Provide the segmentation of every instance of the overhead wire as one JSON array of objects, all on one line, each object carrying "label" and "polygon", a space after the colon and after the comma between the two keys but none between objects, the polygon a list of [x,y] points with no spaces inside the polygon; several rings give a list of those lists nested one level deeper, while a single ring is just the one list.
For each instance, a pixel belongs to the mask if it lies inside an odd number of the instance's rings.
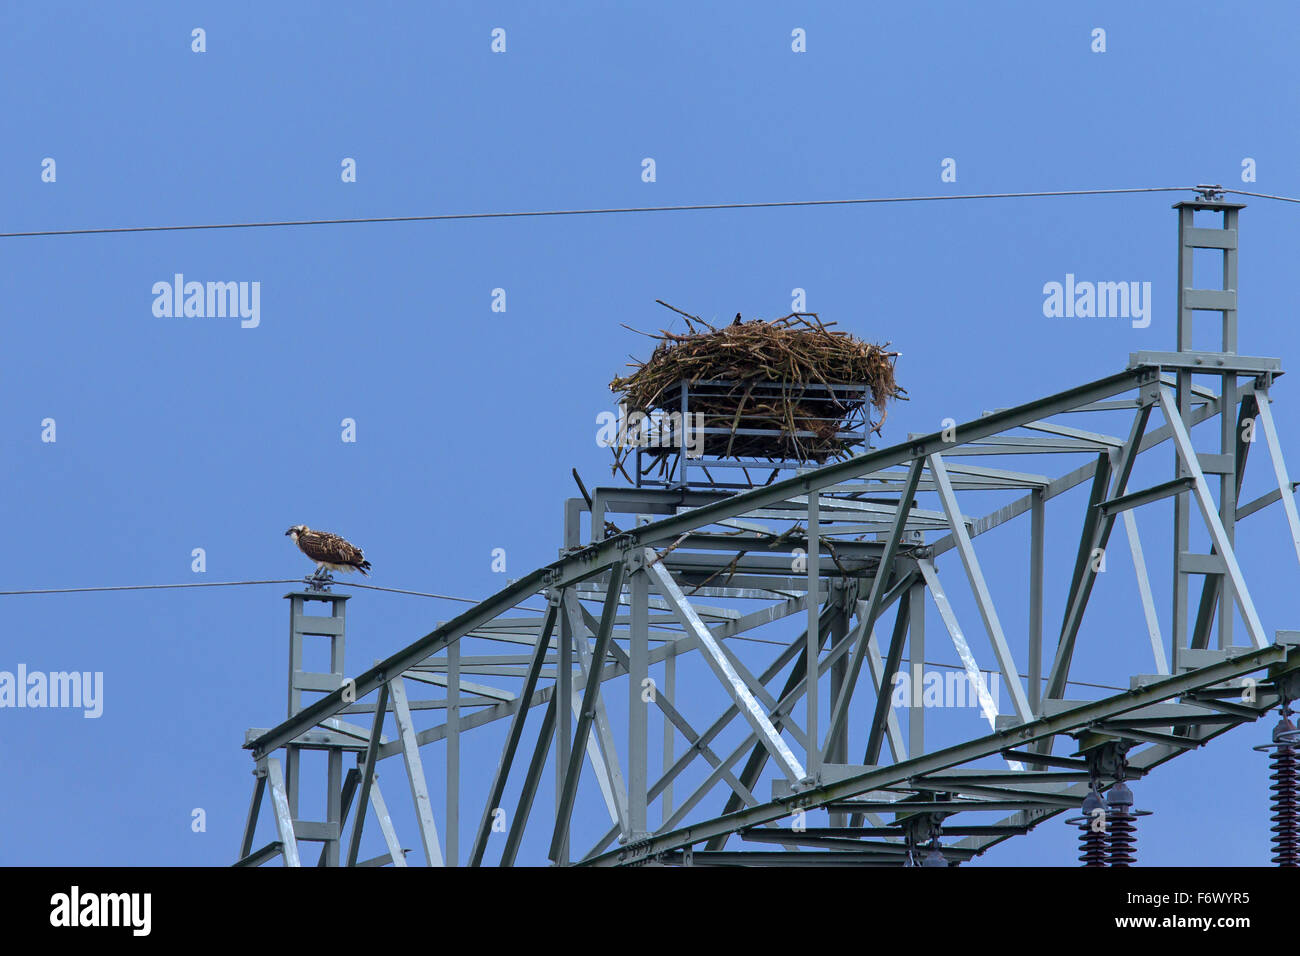
[{"label": "overhead wire", "polygon": [[[1,232],[0,238],[16,238],[204,230],[270,228],[322,225],[370,224],[619,214],[769,208],[829,206],[975,200],[1035,198],[1193,191],[1204,187],[1190,186],[1157,186],[1149,187],[1108,188],[962,194],[945,194],[835,199],[665,205],[433,214],[401,216],[252,221],[238,222],[106,227]],[[1247,194],[1267,198],[1286,199],[1262,194]]]},{"label": "overhead wire", "polygon": [[[447,221],[716,210],[855,205],[924,202],[1133,194],[1144,193],[1205,191],[1300,204],[1300,198],[1220,187],[1199,185],[1084,189],[962,194],[946,194],[838,199],[668,205],[435,214],[385,217],[369,217],[107,227],[0,232],[0,239],[13,238],[233,229],[272,228],[299,226]],[[305,583],[299,579],[268,579],[244,581],[15,590],[0,591],[0,596],[104,592]],[[475,599],[351,582],[332,582],[343,586],[475,604]],[[1070,681],[1074,684],[1110,689],[1109,685]],[[538,611],[523,605],[513,605],[526,610]]]},{"label": "overhead wire", "polygon": [[[195,582],[185,583],[32,589],[21,589],[0,591],[0,596],[111,592],[216,587],[235,587],[255,585],[286,584],[307,584],[306,578],[271,579],[219,582]],[[449,595],[365,584],[359,582],[331,581],[332,586],[350,587],[475,604],[482,603],[479,600]],[[526,610],[541,611],[521,605],[512,605]]]}]

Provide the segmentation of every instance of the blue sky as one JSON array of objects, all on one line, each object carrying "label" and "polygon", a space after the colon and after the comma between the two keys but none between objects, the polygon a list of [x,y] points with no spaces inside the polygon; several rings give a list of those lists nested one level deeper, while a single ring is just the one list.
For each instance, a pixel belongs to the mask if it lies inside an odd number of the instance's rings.
[{"label": "blue sky", "polygon": [[[621,327],[660,328],[669,318],[656,297],[705,316],[781,316],[797,287],[826,321],[902,351],[897,371],[912,400],[892,409],[886,443],[1117,372],[1133,351],[1174,347],[1175,194],[2,239],[1,590],[294,577],[308,569],[282,532],[296,522],[337,530],[365,547],[379,585],[481,597],[505,583],[491,571],[491,549],[503,546],[512,578],[554,558],[575,465],[591,483],[608,481],[608,452],[594,443],[596,413],[611,406],[607,383],[646,342]],[[774,4],[231,4],[6,4],[0,12],[0,112],[5,116],[0,231],[468,212],[1221,183],[1264,192],[1298,194],[1293,5],[1273,2],[1190,12],[1184,4]],[[222,865],[234,859],[252,780],[242,732],[282,719],[287,620],[281,587],[0,597],[1,669],[104,671],[104,712],[0,710],[10,785],[0,798],[0,863]],[[1273,724],[1269,718],[1170,764],[1133,789],[1157,814],[1143,821],[1142,861],[1178,865],[1263,863],[1267,841],[1265,757],[1250,750]],[[1255,199],[1242,215],[1240,352],[1294,360],[1295,207]],[[453,616],[458,604],[361,591],[350,606],[349,669],[356,672]],[[1044,318],[1042,285],[1065,277],[1152,282],[1155,315],[1149,329],[1114,320]],[[1242,533],[1243,560],[1267,629],[1295,627],[1295,561],[1273,509]],[[260,282],[260,323],[154,316],[152,286],[173,277]],[[985,857],[992,864],[1068,864],[1074,835],[1056,820]],[[1113,626],[1143,631],[1130,573],[1101,604],[1097,641]],[[1059,617],[1074,541],[1061,542],[1048,586],[1048,630]],[[1300,419],[1283,378],[1274,408],[1285,449],[1300,448]],[[1151,512],[1148,558],[1160,588],[1169,576],[1155,556],[1168,517]],[[409,802],[399,766],[385,766],[386,796],[400,816]],[[495,736],[464,755],[481,774],[496,764]],[[1102,680],[1115,657],[1104,646],[1076,672]],[[1002,600],[1012,633],[1022,613],[1014,571]],[[1246,496],[1269,490],[1258,460]],[[940,182],[941,160],[956,159],[957,182]],[[343,158],[356,159],[356,183],[340,181]],[[342,419],[356,420],[357,442],[340,441]],[[1241,183],[1244,158],[1256,160],[1258,182]],[[506,29],[507,52],[490,52],[495,27]],[[807,52],[791,52],[792,29],[806,30]],[[207,573],[191,572],[191,549],[202,547]],[[206,30],[206,53],[191,52],[193,28]],[[192,809],[206,810],[207,832],[191,831]],[[57,442],[41,441],[43,419],[56,420]],[[507,311],[491,311],[494,288],[506,289]],[[1091,52],[1095,27],[1106,30],[1106,52]],[[44,158],[56,160],[56,182],[41,181]],[[578,820],[574,830],[596,836],[601,820]],[[641,180],[645,157],[656,160],[656,182]],[[1067,528],[1083,504],[1063,499]]]}]

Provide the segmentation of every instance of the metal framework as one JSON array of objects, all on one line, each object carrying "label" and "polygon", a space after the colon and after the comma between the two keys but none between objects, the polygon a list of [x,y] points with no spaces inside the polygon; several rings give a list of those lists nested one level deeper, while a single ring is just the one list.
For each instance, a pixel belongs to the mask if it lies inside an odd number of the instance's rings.
[{"label": "metal framework", "polygon": [[[835,442],[835,459],[870,449],[871,423],[870,387],[867,383],[822,385],[712,380],[692,382],[683,380],[663,403],[665,408],[646,422],[645,437],[654,441],[636,442],[632,474],[623,474],[639,488],[704,486],[713,489],[742,490],[773,481],[783,471],[800,471],[812,462],[808,455],[799,456],[804,444],[821,444],[828,426]],[[762,422],[766,427],[739,427],[738,419],[708,425],[705,414],[693,419],[693,410],[703,402],[720,399],[743,406],[796,398],[803,407],[799,431],[777,426],[775,421]],[[739,452],[755,439],[768,449],[785,447],[790,453],[785,457]]]},{"label": "metal framework", "polygon": [[[381,762],[401,755],[413,803],[419,861],[432,864],[898,865],[922,860],[960,863],[1059,814],[1079,810],[1091,789],[1108,790],[1300,695],[1300,631],[1265,630],[1235,549],[1236,523],[1278,502],[1298,561],[1300,519],[1269,401],[1280,360],[1237,355],[1237,224],[1240,207],[1207,190],[1178,205],[1178,349],[1135,353],[1120,373],[741,493],[690,487],[604,487],[566,502],[561,556],[351,678],[344,675],[344,595],[292,592],[288,718],[273,728],[247,731],[257,777],[238,863],[303,865],[303,842],[321,843],[318,865],[407,865],[377,779]],[[1141,611],[1124,627],[1096,623],[1094,593],[1118,519],[1131,556]],[[1171,610],[1159,613],[1135,516],[1173,501]],[[950,643],[985,722],[930,705],[920,676],[943,643]],[[1044,647],[1048,509],[1076,555],[1054,646]],[[324,821],[299,818],[303,751],[326,752]],[[1276,488],[1259,498],[1240,500],[1247,454],[1262,443]],[[1071,677],[1078,652],[1106,646],[1111,688],[1091,689]],[[461,749],[465,735],[500,749],[492,773],[461,778]],[[1193,350],[1192,318],[1208,310],[1221,319],[1221,349]],[[1191,267],[1200,249],[1223,254],[1220,288],[1196,288]],[[304,671],[303,642],[321,634],[331,642],[329,672]],[[387,851],[363,862],[358,852],[368,818]],[[1005,528],[1020,526],[1029,545],[1022,559],[1008,561]],[[268,788],[275,839],[253,849]],[[444,820],[435,819],[428,775],[436,771],[446,788]],[[475,830],[464,853],[458,845],[460,807]],[[1214,452],[1197,451],[1192,433],[1214,435]],[[443,690],[439,699],[412,699],[411,687]],[[554,767],[554,798],[540,794],[547,767]],[[651,711],[661,715],[663,738],[651,738]],[[520,603],[538,596],[544,609],[520,614]],[[1129,665],[1139,651],[1152,661],[1144,673]],[[329,615],[308,614],[312,602],[328,604]]]}]

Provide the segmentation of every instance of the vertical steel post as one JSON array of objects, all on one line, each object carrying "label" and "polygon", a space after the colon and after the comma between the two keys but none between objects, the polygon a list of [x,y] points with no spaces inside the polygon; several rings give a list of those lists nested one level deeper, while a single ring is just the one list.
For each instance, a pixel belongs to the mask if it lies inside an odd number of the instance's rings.
[{"label": "vertical steel post", "polygon": [[[315,700],[315,695],[332,691],[344,683],[345,633],[345,609],[350,596],[323,591],[289,592],[283,597],[290,602],[290,624],[287,714],[291,717]],[[340,840],[343,823],[341,799],[343,771],[343,751],[341,747],[328,747],[326,772],[324,857],[327,867],[340,864]],[[284,783],[286,805],[294,826],[298,825],[302,776],[299,745],[287,744],[285,748]],[[325,672],[306,671],[304,664],[305,639],[320,637],[329,639],[329,670]],[[310,614],[310,602],[328,604],[328,615]],[[304,702],[304,692],[313,696]]]},{"label": "vertical steel post", "polygon": [[1032,490],[1031,509],[1029,594],[1029,646],[1028,650],[1029,688],[1029,702],[1031,710],[1035,715],[1039,714],[1042,686],[1043,598],[1044,576],[1044,551],[1045,497],[1042,488]]},{"label": "vertical steel post", "polygon": [[[458,865],[459,847],[459,789],[460,745],[460,709],[459,696],[460,674],[460,644],[458,640],[447,647],[446,758],[445,802],[446,807],[445,854],[445,865],[453,867]],[[520,708],[526,706],[521,700]]]},{"label": "vertical steel post", "polygon": [[[665,710],[664,717],[663,765],[663,775],[669,774],[675,761],[675,729]],[[676,658],[677,648],[675,642],[667,648],[665,660],[664,691],[670,700],[676,700]],[[673,789],[671,779],[663,788],[661,799],[662,822],[665,826],[673,813]]]},{"label": "vertical steel post", "polygon": [[[1221,201],[1207,189],[1198,200],[1175,203],[1179,218],[1179,248],[1177,286],[1177,351],[1195,352],[1194,321],[1197,311],[1215,311],[1221,314],[1219,352],[1236,354],[1238,334],[1237,285],[1239,212],[1245,205]],[[1206,369],[1221,376],[1219,453],[1203,469],[1219,474],[1220,496],[1217,509],[1228,543],[1234,540],[1237,491],[1235,456],[1237,443],[1234,411],[1239,400],[1235,371]],[[1189,646],[1188,620],[1189,570],[1184,570],[1183,555],[1189,553],[1191,500],[1186,493],[1174,498],[1172,662],[1176,673],[1181,650]],[[1220,649],[1231,646],[1235,598],[1228,576],[1218,572],[1218,641]],[[1222,253],[1221,288],[1199,289],[1195,284],[1194,258],[1196,250],[1210,250]],[[1185,429],[1192,428],[1193,370],[1177,369],[1174,401]],[[1221,228],[1196,227],[1195,215],[1199,210],[1223,214]],[[1175,454],[1175,478],[1183,478],[1192,474],[1185,461]]]},{"label": "vertical steel post", "polygon": [[652,689],[648,688],[649,674],[649,652],[648,645],[649,591],[646,573],[638,567],[630,575],[630,598],[628,756],[627,785],[628,789],[629,827],[631,839],[640,839],[649,834],[647,819],[648,769],[648,725],[650,704],[644,698]]},{"label": "vertical steel post", "polygon": [[816,780],[820,774],[821,760],[818,720],[820,633],[820,534],[819,493],[813,489],[807,495],[807,551],[808,623],[806,645],[806,673],[808,677],[806,693],[806,772],[810,780]]},{"label": "vertical steel post", "polygon": [[[925,646],[925,584],[919,580],[908,589],[907,594],[900,600],[899,614],[905,613],[900,605],[902,599],[908,602],[909,633],[908,638],[910,675],[911,679],[911,708],[909,716],[909,730],[908,753],[915,758],[924,753],[924,719],[925,715],[922,690],[923,686]],[[886,693],[889,689],[882,687],[880,693]]]}]

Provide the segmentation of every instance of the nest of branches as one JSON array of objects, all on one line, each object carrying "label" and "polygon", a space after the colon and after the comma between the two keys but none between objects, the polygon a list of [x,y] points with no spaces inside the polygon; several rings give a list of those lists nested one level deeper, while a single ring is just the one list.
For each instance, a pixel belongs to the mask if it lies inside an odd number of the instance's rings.
[{"label": "nest of branches", "polygon": [[[688,420],[702,412],[706,432],[701,453],[719,457],[823,462],[849,456],[862,439],[849,436],[849,432],[879,431],[886,417],[888,402],[906,395],[895,379],[895,361],[899,354],[832,328],[836,323],[823,323],[816,313],[793,313],[778,319],[735,322],[719,327],[660,302],[686,318],[688,333],[662,331],[652,336],[659,342],[648,360],[631,365],[632,372],[609,383],[629,412],[674,414],[682,411],[682,382],[689,383]],[[648,450],[662,459],[677,452],[662,447]],[[622,449],[616,469],[629,450]]]}]

